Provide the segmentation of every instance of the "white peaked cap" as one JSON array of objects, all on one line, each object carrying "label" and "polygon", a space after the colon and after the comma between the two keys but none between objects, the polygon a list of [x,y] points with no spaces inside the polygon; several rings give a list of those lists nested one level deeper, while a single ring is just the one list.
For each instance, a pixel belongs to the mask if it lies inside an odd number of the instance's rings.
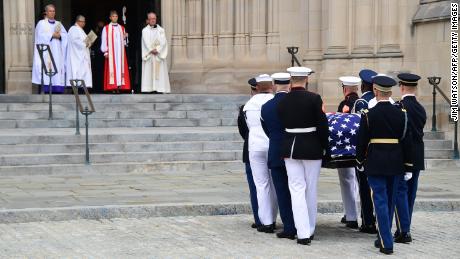
[{"label": "white peaked cap", "polygon": [[271,75],[271,77],[273,80],[284,81],[289,81],[291,77],[292,76],[288,73],[275,73]]},{"label": "white peaked cap", "polygon": [[356,86],[360,84],[361,83],[361,79],[359,77],[351,76],[343,76],[338,79],[342,82],[343,87],[344,86]]},{"label": "white peaked cap", "polygon": [[288,71],[292,77],[308,77],[313,71],[312,69],[305,67],[291,67],[287,69],[287,73]]},{"label": "white peaked cap", "polygon": [[273,82],[273,79],[267,74],[262,74],[256,77],[256,82]]}]

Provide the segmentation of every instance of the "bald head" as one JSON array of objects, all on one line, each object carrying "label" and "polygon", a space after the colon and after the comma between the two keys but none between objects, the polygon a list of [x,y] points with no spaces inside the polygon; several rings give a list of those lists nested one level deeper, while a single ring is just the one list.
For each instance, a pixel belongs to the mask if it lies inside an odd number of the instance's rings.
[{"label": "bald head", "polygon": [[45,12],[46,18],[53,20],[55,19],[55,6],[53,4],[49,4],[45,6]]},{"label": "bald head", "polygon": [[148,25],[153,26],[157,24],[157,15],[153,12],[149,12],[147,15],[147,21]]}]

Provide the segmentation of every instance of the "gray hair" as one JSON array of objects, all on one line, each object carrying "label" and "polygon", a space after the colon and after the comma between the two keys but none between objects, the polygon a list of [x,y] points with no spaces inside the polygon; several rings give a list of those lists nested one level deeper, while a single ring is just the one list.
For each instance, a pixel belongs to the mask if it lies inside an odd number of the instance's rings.
[{"label": "gray hair", "polygon": [[157,16],[157,14],[155,12],[151,11],[147,13],[147,17],[151,14],[155,15],[156,18]]},{"label": "gray hair", "polygon": [[82,15],[78,15],[76,18],[76,22],[81,21],[86,21],[86,18]]},{"label": "gray hair", "polygon": [[51,4],[49,4],[45,6],[45,12],[48,11],[49,8],[57,9],[55,7],[55,5]]}]

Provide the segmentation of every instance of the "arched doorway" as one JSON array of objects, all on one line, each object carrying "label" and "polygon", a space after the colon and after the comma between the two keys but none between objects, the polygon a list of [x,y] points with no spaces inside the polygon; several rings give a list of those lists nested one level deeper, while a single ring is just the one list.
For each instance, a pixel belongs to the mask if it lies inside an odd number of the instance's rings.
[{"label": "arched doorway", "polygon": [[[109,14],[110,10],[116,10],[119,14],[119,23],[125,25],[127,31],[129,35],[129,44],[127,49],[132,83],[133,88],[136,92],[140,92],[141,64],[141,31],[145,25],[146,15],[150,10],[157,13],[159,23],[161,24],[161,0],[116,0],[106,1],[84,0],[36,0],[36,20],[41,20],[44,7],[49,3],[56,5],[57,19],[61,20],[67,29],[72,26],[77,15],[85,15],[87,22],[85,30],[88,32],[92,30],[100,34],[100,30],[97,25],[100,21],[106,24],[109,22]],[[103,73],[103,58],[102,54],[99,50],[101,41],[97,41],[92,48],[92,64],[93,70],[94,92],[101,92]],[[123,20],[123,7],[126,7],[125,18],[126,16],[126,25]]]}]

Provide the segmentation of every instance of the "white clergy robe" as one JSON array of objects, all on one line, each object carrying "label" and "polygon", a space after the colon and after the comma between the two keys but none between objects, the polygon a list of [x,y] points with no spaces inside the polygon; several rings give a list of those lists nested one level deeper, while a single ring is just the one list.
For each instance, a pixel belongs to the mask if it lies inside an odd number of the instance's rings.
[{"label": "white clergy robe", "polygon": [[[167,41],[164,29],[158,25],[155,27],[148,25],[142,30],[142,81],[141,86],[142,92],[151,92],[155,91],[163,93],[171,93],[167,64],[166,60],[168,53]],[[155,49],[159,52],[156,56],[150,52]]]},{"label": "white clergy robe", "polygon": [[128,62],[125,48],[126,42],[124,38],[125,28],[118,24],[110,23],[104,27],[101,36],[101,50],[107,58],[105,59],[104,80],[104,91],[121,90],[130,90],[130,82]]},{"label": "white clergy robe", "polygon": [[[63,92],[66,81],[65,80],[65,62],[67,42],[67,32],[63,25],[58,21],[49,21],[47,18],[39,21],[35,29],[33,66],[32,71],[32,83],[39,85],[42,83],[42,64],[39,53],[36,46],[39,44],[49,44],[57,69],[57,73],[52,79],[53,92]],[[44,57],[46,68],[52,67],[50,58],[48,52],[44,52]],[[43,73],[43,84],[44,82],[46,93],[50,83],[49,81],[49,77]],[[61,39],[56,39],[52,38],[53,33],[60,30],[61,34]]]},{"label": "white clergy robe", "polygon": [[84,80],[87,87],[92,87],[92,77],[91,64],[90,51],[85,42],[87,36],[83,29],[77,25],[73,25],[69,30],[68,35],[67,58],[66,66],[67,72],[67,85],[71,87],[70,80]]}]

